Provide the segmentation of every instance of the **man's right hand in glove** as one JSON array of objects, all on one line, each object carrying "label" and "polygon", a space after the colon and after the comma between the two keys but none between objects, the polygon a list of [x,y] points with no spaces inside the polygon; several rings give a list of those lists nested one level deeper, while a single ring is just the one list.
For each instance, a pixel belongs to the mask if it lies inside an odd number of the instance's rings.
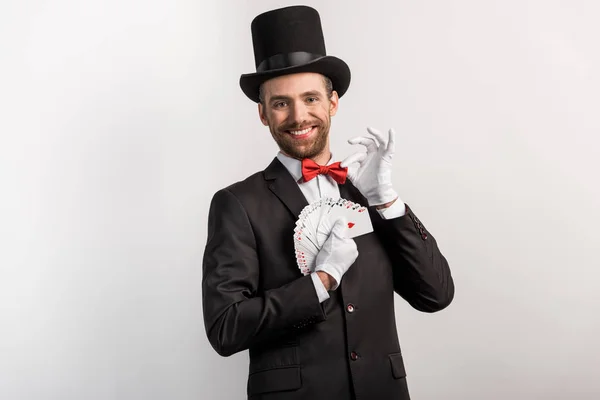
[{"label": "man's right hand in glove", "polygon": [[340,217],[336,221],[328,238],[324,243],[316,258],[316,265],[315,270],[328,291],[337,289],[341,281],[342,277],[358,257],[358,252],[356,244],[353,239],[346,238],[348,228],[346,218]]}]

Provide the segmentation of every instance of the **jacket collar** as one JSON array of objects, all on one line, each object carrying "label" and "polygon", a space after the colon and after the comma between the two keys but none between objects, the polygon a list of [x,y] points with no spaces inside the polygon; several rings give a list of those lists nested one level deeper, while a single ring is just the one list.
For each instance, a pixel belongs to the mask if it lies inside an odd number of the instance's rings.
[{"label": "jacket collar", "polygon": [[307,201],[299,187],[295,178],[278,157],[275,157],[269,166],[264,170],[264,177],[268,182],[269,189],[278,197],[291,213],[295,221],[299,216],[303,208],[308,205]]},{"label": "jacket collar", "polygon": [[283,154],[282,152],[278,152],[276,157],[292,176],[296,182],[300,182],[302,178],[302,164],[300,160],[293,158]]}]

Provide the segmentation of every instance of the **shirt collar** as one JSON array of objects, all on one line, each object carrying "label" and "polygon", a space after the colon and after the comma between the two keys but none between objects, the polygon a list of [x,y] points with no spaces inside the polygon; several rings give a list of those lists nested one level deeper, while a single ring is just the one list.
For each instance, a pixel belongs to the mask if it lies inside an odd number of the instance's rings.
[{"label": "shirt collar", "polygon": [[[288,156],[284,154],[281,151],[276,155],[279,160],[286,168],[290,173],[296,182],[300,182],[303,178],[302,173],[302,165],[301,160],[296,159]],[[333,155],[332,153],[329,161],[326,165],[332,165]]]}]

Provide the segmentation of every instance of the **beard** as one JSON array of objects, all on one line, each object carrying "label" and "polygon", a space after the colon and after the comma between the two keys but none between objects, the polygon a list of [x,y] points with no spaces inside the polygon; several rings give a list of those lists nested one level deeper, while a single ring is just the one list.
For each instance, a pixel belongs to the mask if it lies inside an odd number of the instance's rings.
[{"label": "beard", "polygon": [[[330,127],[330,118],[324,121],[316,118],[310,121],[305,121],[293,123],[284,123],[279,126],[275,126],[269,119],[268,122],[269,128],[273,138],[275,140],[281,151],[289,156],[297,159],[314,158],[322,153],[326,149]],[[289,130],[299,130],[307,127],[316,127],[316,132],[306,139],[295,139],[292,134],[288,133]]]}]

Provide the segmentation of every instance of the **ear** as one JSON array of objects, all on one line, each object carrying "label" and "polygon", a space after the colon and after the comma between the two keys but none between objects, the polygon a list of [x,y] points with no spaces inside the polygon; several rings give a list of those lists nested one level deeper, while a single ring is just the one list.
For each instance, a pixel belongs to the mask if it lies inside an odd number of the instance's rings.
[{"label": "ear", "polygon": [[258,109],[259,117],[264,126],[268,126],[268,122],[266,118],[264,113],[265,111],[264,107],[262,103],[258,103]]},{"label": "ear", "polygon": [[333,92],[332,90],[332,95],[330,98],[330,103],[329,110],[330,116],[334,116],[337,112],[338,109],[339,99],[338,93],[334,90]]}]

